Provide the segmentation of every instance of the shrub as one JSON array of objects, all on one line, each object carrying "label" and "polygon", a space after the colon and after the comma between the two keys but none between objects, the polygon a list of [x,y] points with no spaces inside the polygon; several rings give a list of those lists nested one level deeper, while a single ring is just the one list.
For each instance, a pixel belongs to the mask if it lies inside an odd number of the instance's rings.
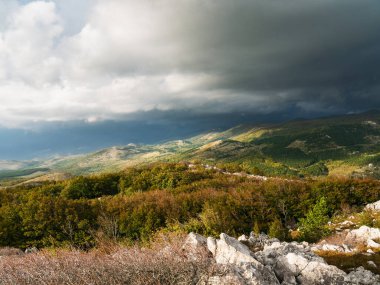
[{"label": "shrub", "polygon": [[207,276],[217,274],[213,259],[203,252],[196,252],[197,256],[196,262],[188,258],[182,250],[183,241],[174,242],[170,239],[170,243],[161,243],[150,249],[134,247],[126,248],[114,246],[107,249],[94,250],[89,252],[62,250],[58,250],[51,252],[46,251],[20,256],[5,256],[0,259],[0,284],[38,285],[43,284],[51,285],[60,284],[91,284],[95,285],[108,284],[112,285],[121,284],[139,285],[144,284],[148,285],[165,284],[201,284],[201,279]]},{"label": "shrub", "polygon": [[326,201],[324,197],[322,197],[307,214],[305,218],[301,219],[300,224],[301,235],[301,239],[312,242],[316,242],[321,238],[329,233],[328,229],[327,229],[326,225],[329,219],[327,205]]},{"label": "shrub", "polygon": [[275,219],[275,220],[271,222],[269,228],[268,235],[273,238],[277,238],[281,240],[283,240],[287,238],[287,233],[286,229],[283,225],[281,221],[279,219]]}]

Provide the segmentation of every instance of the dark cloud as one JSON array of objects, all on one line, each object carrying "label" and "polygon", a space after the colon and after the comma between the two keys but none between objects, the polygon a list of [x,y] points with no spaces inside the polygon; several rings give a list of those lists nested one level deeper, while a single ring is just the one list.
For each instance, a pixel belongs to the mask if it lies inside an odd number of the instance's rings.
[{"label": "dark cloud", "polygon": [[54,155],[64,155],[85,153],[117,145],[125,145],[129,143],[144,144],[155,144],[177,139],[183,139],[211,131],[221,131],[235,126],[242,123],[259,123],[278,122],[292,118],[283,114],[259,115],[240,113],[216,114],[218,115],[196,114],[192,110],[163,112],[153,109],[153,111],[136,113],[117,121],[112,120],[92,123],[73,121],[69,122],[39,123],[30,126],[31,130],[17,129],[8,129],[0,128],[0,160],[27,160],[50,157]]},{"label": "dark cloud", "polygon": [[[267,104],[277,105],[270,109],[287,111],[288,105],[309,106],[306,112],[312,109],[344,112],[380,106],[380,97],[378,93],[380,84],[380,39],[378,31],[380,27],[380,2],[373,0],[358,1],[354,0],[312,1],[295,0],[287,1],[270,0],[266,1],[249,0],[226,1],[198,0],[200,1],[144,1],[139,5],[132,5],[132,12],[138,17],[152,16],[152,30],[147,32],[143,20],[140,27],[147,37],[132,39],[144,48],[132,51],[122,44],[111,52],[112,45],[103,51],[110,56],[104,57],[100,53],[90,60],[98,69],[121,75],[164,75],[174,71],[180,74],[208,74],[216,78],[197,87],[193,91],[203,92],[219,90],[228,90],[228,94],[221,99],[226,110],[235,111],[239,108],[244,111],[246,106],[250,108],[256,106],[259,111],[264,110]],[[242,93],[246,98],[238,104],[228,98]],[[180,102],[181,93],[171,100]],[[116,7],[127,7],[132,2],[127,2]],[[177,108],[181,108],[183,104],[177,104]]]},{"label": "dark cloud", "polygon": [[[67,135],[72,129],[72,140],[82,135],[93,138],[109,129],[106,139],[99,137],[95,147],[132,142],[152,142],[190,135],[208,128],[228,127],[241,122],[276,121],[295,118],[363,111],[380,107],[380,2],[376,0],[320,0],[316,1],[294,0],[203,0],[185,1],[163,0],[130,0],[84,1],[77,14],[69,15],[75,2],[57,0],[53,2],[32,1],[27,5],[0,5],[1,9],[12,16],[0,26],[0,109],[0,123],[9,127],[31,128],[49,121],[67,122],[63,125],[46,124],[43,133],[51,137],[60,137],[53,132],[53,125]],[[69,144],[73,150],[86,141],[95,141],[84,138]],[[30,50],[18,49],[21,43],[30,43]],[[42,139],[35,139],[36,145],[43,144]],[[7,130],[1,132],[15,138]],[[79,121],[97,122],[91,125]]]}]

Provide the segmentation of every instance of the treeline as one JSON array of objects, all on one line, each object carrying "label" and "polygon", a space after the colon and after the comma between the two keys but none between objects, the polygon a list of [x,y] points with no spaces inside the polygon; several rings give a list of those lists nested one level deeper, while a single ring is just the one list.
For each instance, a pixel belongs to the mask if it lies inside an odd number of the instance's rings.
[{"label": "treeline", "polygon": [[149,240],[157,231],[193,231],[208,235],[213,235],[223,232],[233,235],[248,233],[253,230],[268,232],[283,238],[289,238],[287,233],[289,228],[295,228],[297,224],[316,203],[323,197],[326,203],[327,212],[329,216],[345,211],[349,211],[380,199],[380,182],[375,180],[293,180],[271,179],[265,182],[227,175],[211,170],[206,170],[201,167],[189,169],[185,164],[161,164],[143,168],[129,169],[121,173],[84,177],[78,177],[61,182],[51,183],[36,187],[22,187],[0,191],[0,246],[10,246],[22,248],[30,247],[73,246],[81,248],[89,248],[95,246],[99,240],[109,239],[128,242]]}]

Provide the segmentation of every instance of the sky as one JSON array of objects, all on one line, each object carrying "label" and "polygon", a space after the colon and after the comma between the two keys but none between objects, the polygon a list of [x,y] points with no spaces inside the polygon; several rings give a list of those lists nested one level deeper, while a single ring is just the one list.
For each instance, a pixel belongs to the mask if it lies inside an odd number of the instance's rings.
[{"label": "sky", "polygon": [[131,142],[153,143],[173,138],[189,136],[198,132],[248,122],[277,121],[365,111],[380,107],[380,2],[376,0],[290,0],[286,1],[274,0],[67,0],[42,1],[0,0],[0,159],[25,159],[58,153],[71,153]]}]

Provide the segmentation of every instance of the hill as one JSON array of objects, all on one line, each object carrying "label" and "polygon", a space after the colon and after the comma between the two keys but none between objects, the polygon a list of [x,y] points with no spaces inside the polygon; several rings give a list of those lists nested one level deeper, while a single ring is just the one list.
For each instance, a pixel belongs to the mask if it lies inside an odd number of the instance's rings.
[{"label": "hill", "polygon": [[197,136],[182,140],[171,141],[156,145],[139,145],[131,144],[124,146],[116,146],[87,154],[54,158],[46,160],[29,162],[2,162],[3,169],[0,173],[0,177],[8,181],[13,178],[28,180],[27,175],[39,176],[48,173],[64,173],[75,175],[117,171],[129,167],[158,162],[176,162],[180,161],[197,162],[204,164],[218,165],[222,168],[232,168],[239,171],[270,176],[302,177],[307,176],[348,176],[380,178],[380,111],[371,111],[365,113],[330,117],[311,120],[296,120],[280,124],[241,125],[225,131],[204,133]]}]

